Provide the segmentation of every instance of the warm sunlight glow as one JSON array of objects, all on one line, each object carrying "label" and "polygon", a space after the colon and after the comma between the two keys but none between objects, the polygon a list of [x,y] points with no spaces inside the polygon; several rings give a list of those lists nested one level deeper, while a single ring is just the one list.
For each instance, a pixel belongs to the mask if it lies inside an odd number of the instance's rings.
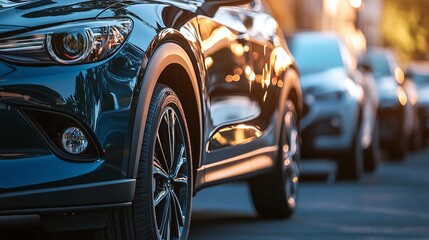
[{"label": "warm sunlight glow", "polygon": [[232,75],[228,75],[225,77],[225,81],[229,83],[233,81],[233,76]]},{"label": "warm sunlight glow", "polygon": [[349,0],[350,5],[354,8],[360,8],[362,5],[362,0]]},{"label": "warm sunlight glow", "polygon": [[337,15],[337,11],[339,4],[339,0],[324,0],[323,3],[324,9],[330,16],[334,16]]},{"label": "warm sunlight glow", "polygon": [[395,74],[394,72],[396,80],[399,84],[403,84],[405,79],[405,75],[402,69],[398,67],[395,70]]},{"label": "warm sunlight glow", "polygon": [[244,55],[245,50],[242,44],[238,43],[232,43],[231,46],[231,50],[235,56],[240,57]]},{"label": "warm sunlight glow", "polygon": [[299,179],[298,177],[294,177],[292,181],[295,183],[298,183]]},{"label": "warm sunlight glow", "polygon": [[245,69],[245,73],[246,75],[250,75],[252,72],[252,70],[250,66],[247,66]]},{"label": "warm sunlight glow", "polygon": [[404,87],[399,86],[397,89],[397,93],[398,99],[401,105],[405,106],[407,102],[408,101],[407,96],[404,89],[402,88]]},{"label": "warm sunlight glow", "polygon": [[214,63],[213,58],[211,57],[207,57],[205,60],[205,64],[207,69],[209,69]]}]

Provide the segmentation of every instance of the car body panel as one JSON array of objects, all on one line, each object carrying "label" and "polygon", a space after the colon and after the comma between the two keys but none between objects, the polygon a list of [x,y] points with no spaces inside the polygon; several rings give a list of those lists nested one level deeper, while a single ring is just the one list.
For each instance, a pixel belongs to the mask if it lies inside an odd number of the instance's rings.
[{"label": "car body panel", "polygon": [[[49,25],[72,21],[79,19],[93,19],[105,9],[118,2],[119,1],[85,1],[75,0],[67,1],[63,0],[57,1],[51,1],[28,1],[27,2],[13,7],[5,8],[0,8],[1,19],[0,24],[2,26],[10,26],[12,22],[14,30],[20,30],[31,29]],[[15,31],[4,31],[3,28],[0,32],[9,33],[15,33]],[[0,35],[0,37],[4,37],[6,35]]]},{"label": "car body panel", "polygon": [[429,135],[429,80],[428,82],[429,76],[429,64],[426,62],[413,62],[408,65],[406,71],[406,75],[409,80],[413,82],[416,87],[417,95],[418,95],[417,102],[418,113],[421,130],[422,130],[424,139],[422,139],[426,141]]},{"label": "car body panel", "polygon": [[[409,140],[414,131],[418,131],[418,127],[417,110],[415,106],[418,98],[416,89],[413,83],[406,79],[392,51],[387,49],[379,48],[370,48],[362,61],[371,65],[374,71],[374,77],[376,81],[376,87],[379,99],[380,131],[380,139],[382,147],[387,147],[397,140],[397,138],[402,136]],[[403,101],[400,99],[402,94]]]},{"label": "car body panel", "polygon": [[[101,3],[92,1],[43,1],[38,5],[22,5],[17,7],[17,13],[13,14],[14,8],[1,9],[0,26],[10,21],[3,16],[12,16],[17,25],[0,28],[0,39],[47,26],[71,21],[122,18],[130,18],[134,23],[133,29],[122,47],[109,58],[91,63],[70,65],[50,64],[21,64],[6,59],[0,60],[0,113],[17,111],[34,131],[36,137],[46,151],[41,154],[30,153],[24,157],[16,155],[12,160],[9,153],[0,152],[0,168],[4,170],[20,167],[26,179],[21,181],[3,180],[8,174],[0,176],[0,199],[30,199],[32,191],[42,191],[38,197],[54,198],[60,202],[60,192],[56,194],[55,189],[99,183],[106,183],[101,189],[118,186],[118,181],[128,181],[126,195],[123,191],[114,202],[107,200],[98,204],[129,204],[138,164],[148,107],[155,84],[168,66],[177,65],[187,73],[191,85],[189,101],[195,102],[196,127],[199,133],[195,137],[202,147],[194,149],[196,189],[269,170],[274,166],[278,152],[277,144],[284,104],[293,95],[297,111],[301,111],[302,101],[297,69],[274,20],[266,14],[259,14],[240,7],[222,7],[212,19],[197,12],[196,3],[183,4],[183,1],[105,1]],[[55,116],[48,124],[66,124],[70,121],[79,126],[88,134],[94,155],[90,158],[63,155],[61,148],[55,146],[44,131],[43,114]],[[273,27],[261,30],[258,26],[238,24],[244,18],[250,22],[261,17]],[[93,202],[80,202],[76,199],[75,205],[72,201],[52,205],[56,210],[67,209],[88,204],[92,206]],[[25,205],[26,212],[31,212],[31,204],[16,205],[16,210],[0,203],[0,210],[9,214]],[[210,149],[216,135],[228,140],[217,149]],[[201,27],[209,21],[212,31],[205,32]],[[17,139],[26,137],[26,132],[17,130],[16,135]],[[49,205],[34,205],[36,214]],[[29,173],[35,169],[42,168],[45,163],[50,166],[41,172]],[[215,37],[211,47],[204,46],[210,37]],[[175,84],[180,86],[187,79],[174,79]],[[246,45],[250,49],[237,58],[234,53],[240,55]],[[229,111],[234,106],[240,107],[241,111]],[[229,38],[225,39],[221,32],[229,32]],[[234,81],[234,74],[240,75],[240,81]],[[241,67],[241,75],[233,71]],[[221,69],[225,73],[219,74],[215,68]],[[225,21],[224,16],[229,16],[231,21]],[[233,82],[226,81],[231,74]],[[218,51],[227,53],[215,56]],[[213,66],[208,66],[211,57]],[[222,114],[229,110],[228,117]],[[48,171],[57,171],[49,176]]]},{"label": "car body panel", "polygon": [[[301,85],[303,89],[304,95],[309,94],[314,91],[323,92],[342,92],[346,91],[346,94],[339,96],[339,99],[317,99],[304,98],[310,106],[310,110],[300,122],[303,134],[303,148],[309,147],[310,152],[315,152],[330,153],[334,153],[348,150],[355,138],[355,134],[359,119],[360,104],[358,96],[350,94],[357,90],[355,82],[348,77],[346,72],[342,69],[334,69],[322,73],[311,75],[303,75],[301,79]],[[318,134],[317,124],[323,124],[327,121],[338,130],[338,134],[325,134],[327,133]]]},{"label": "car body panel", "polygon": [[[357,67],[356,60],[338,36],[332,33],[304,32],[291,36],[291,49],[301,67],[301,82],[307,113],[301,121],[301,126],[303,138],[303,156],[309,158],[337,158],[340,154],[352,149],[354,140],[358,137],[364,150],[372,143],[377,120],[377,108],[378,104],[374,80],[371,76],[360,71]],[[308,62],[299,63],[300,59],[307,59]],[[313,52],[304,49],[310,46]],[[313,54],[311,60],[306,54]]]}]

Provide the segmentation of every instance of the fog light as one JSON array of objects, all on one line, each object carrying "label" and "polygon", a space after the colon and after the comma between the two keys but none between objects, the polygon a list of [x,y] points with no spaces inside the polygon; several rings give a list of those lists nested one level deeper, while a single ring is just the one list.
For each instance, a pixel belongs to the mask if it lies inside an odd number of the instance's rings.
[{"label": "fog light", "polygon": [[87,149],[88,145],[88,141],[81,129],[74,127],[70,127],[63,132],[62,137],[62,146],[68,153],[75,154],[79,154],[83,152]]}]

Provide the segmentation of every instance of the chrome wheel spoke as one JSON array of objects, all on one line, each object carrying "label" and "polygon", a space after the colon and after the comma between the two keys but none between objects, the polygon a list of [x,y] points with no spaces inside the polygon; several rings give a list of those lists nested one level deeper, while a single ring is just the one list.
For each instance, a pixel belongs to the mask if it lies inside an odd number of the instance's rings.
[{"label": "chrome wheel spoke", "polygon": [[157,176],[159,176],[165,179],[169,179],[168,173],[166,172],[160,164],[159,161],[155,158],[154,157],[153,166],[153,173],[154,177]]},{"label": "chrome wheel spoke", "polygon": [[168,137],[170,154],[171,166],[170,164],[171,169],[171,171],[174,165],[173,164],[175,152],[175,125],[176,120],[174,111],[171,109],[170,108],[167,112],[166,117],[168,132]]},{"label": "chrome wheel spoke", "polygon": [[159,133],[158,131],[156,138],[158,138],[155,140],[157,140],[156,142],[158,146],[162,156],[164,165],[164,168],[167,169],[169,168],[169,166],[166,156],[164,149],[163,144],[159,135]]},{"label": "chrome wheel spoke", "polygon": [[184,226],[185,218],[184,213],[183,215],[182,207],[178,198],[174,191],[173,190],[171,194],[172,196],[172,200],[175,212],[176,219],[179,227],[182,226]]},{"label": "chrome wheel spoke", "polygon": [[161,217],[161,222],[159,226],[159,232],[162,240],[163,239],[168,239],[170,238],[170,234],[171,216],[171,195],[168,193],[167,192],[166,200],[163,211]]},{"label": "chrome wheel spoke", "polygon": [[188,184],[188,177],[184,175],[176,178],[174,178],[174,183],[180,185],[178,184],[183,185],[187,186]]},{"label": "chrome wheel spoke", "polygon": [[177,164],[175,169],[173,173],[173,177],[176,178],[177,178],[178,175],[180,170],[185,163],[186,165],[187,159],[184,157],[185,147],[184,145],[181,145],[181,147],[177,161]]},{"label": "chrome wheel spoke", "polygon": [[298,132],[294,127],[292,130],[291,128],[290,145],[290,150],[289,155],[290,157],[294,157],[297,151],[298,143]]},{"label": "chrome wheel spoke", "polygon": [[166,198],[168,194],[168,193],[165,189],[163,190],[155,197],[154,202],[154,206],[157,207],[165,198],[166,200]]},{"label": "chrome wheel spoke", "polygon": [[181,238],[182,230],[184,226],[185,222],[185,217],[183,214],[182,208],[176,194],[175,194],[173,190],[171,193],[172,197],[173,218],[171,223],[172,225],[171,227],[174,232],[174,233],[178,240],[179,239]]}]

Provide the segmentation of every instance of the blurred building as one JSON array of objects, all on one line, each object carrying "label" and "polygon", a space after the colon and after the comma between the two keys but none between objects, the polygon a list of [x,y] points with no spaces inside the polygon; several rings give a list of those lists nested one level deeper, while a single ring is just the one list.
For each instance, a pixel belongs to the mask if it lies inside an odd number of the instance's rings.
[{"label": "blurred building", "polygon": [[366,48],[366,35],[369,43],[372,45],[378,45],[381,41],[381,37],[380,33],[382,13],[382,0],[288,0],[267,0],[268,4],[272,10],[274,15],[280,24],[284,32],[288,34],[298,31],[308,30],[313,31],[329,31],[338,33],[355,53],[358,54]]},{"label": "blurred building", "polygon": [[383,0],[364,0],[363,10],[359,11],[358,20],[358,25],[365,35],[368,43],[368,45],[379,46],[383,43],[382,39],[382,35],[383,9]]}]

